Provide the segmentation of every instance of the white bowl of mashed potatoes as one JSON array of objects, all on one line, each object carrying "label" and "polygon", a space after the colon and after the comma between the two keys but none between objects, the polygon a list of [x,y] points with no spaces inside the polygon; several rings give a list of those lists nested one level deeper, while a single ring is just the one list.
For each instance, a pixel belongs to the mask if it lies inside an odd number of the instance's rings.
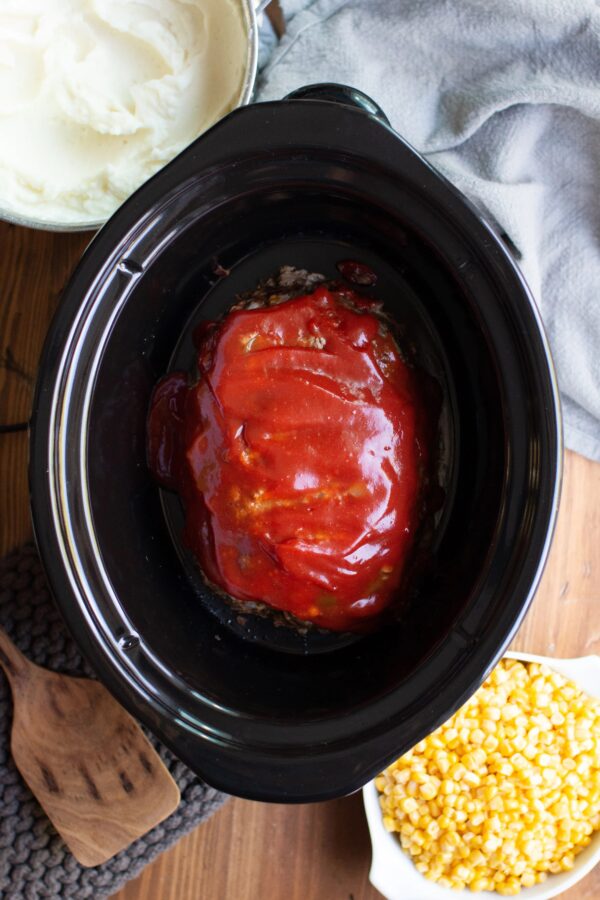
[{"label": "white bowl of mashed potatoes", "polygon": [[0,218],[26,226],[56,230],[83,230],[98,228],[132,192],[229,111],[250,101],[256,75],[257,38],[254,0],[4,0],[0,9]]}]

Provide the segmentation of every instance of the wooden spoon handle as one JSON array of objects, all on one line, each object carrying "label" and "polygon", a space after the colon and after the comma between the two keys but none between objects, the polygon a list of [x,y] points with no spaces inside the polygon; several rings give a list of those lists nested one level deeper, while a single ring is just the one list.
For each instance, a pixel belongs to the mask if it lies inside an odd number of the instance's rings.
[{"label": "wooden spoon handle", "polygon": [[0,628],[0,665],[4,671],[11,685],[13,691],[19,681],[24,677],[31,665],[27,659],[8,637],[4,630]]}]

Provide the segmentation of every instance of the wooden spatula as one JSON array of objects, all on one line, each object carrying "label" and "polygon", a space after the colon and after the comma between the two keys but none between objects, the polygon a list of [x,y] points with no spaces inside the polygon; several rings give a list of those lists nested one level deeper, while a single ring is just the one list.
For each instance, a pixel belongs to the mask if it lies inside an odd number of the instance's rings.
[{"label": "wooden spatula", "polygon": [[75,857],[84,866],[100,865],[173,813],[181,798],[177,785],[133,718],[124,711],[104,687],[95,681],[57,674],[29,662],[0,628],[0,663],[10,682],[14,706],[11,742],[12,755],[21,774]]}]

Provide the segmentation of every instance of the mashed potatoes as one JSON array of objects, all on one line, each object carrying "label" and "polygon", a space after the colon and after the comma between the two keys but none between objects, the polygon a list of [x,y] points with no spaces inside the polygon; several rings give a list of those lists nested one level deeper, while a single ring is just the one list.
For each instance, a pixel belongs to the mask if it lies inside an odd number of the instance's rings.
[{"label": "mashed potatoes", "polygon": [[67,223],[105,219],[131,192],[201,133],[236,105],[242,92],[248,57],[247,27],[244,8],[238,0],[0,0],[0,206],[18,214],[49,222]]}]

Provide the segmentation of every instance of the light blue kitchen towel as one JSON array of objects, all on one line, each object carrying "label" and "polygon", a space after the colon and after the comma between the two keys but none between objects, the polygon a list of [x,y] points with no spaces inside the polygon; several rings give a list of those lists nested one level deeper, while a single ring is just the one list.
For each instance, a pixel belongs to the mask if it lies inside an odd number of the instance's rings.
[{"label": "light blue kitchen towel", "polygon": [[541,310],[556,363],[563,404],[566,446],[600,461],[600,4],[595,0],[303,0],[279,0],[287,18],[287,32],[260,76],[258,99],[277,99],[300,85],[322,81],[345,82],[363,90],[381,104],[395,129],[504,228],[522,254],[521,264]]}]

